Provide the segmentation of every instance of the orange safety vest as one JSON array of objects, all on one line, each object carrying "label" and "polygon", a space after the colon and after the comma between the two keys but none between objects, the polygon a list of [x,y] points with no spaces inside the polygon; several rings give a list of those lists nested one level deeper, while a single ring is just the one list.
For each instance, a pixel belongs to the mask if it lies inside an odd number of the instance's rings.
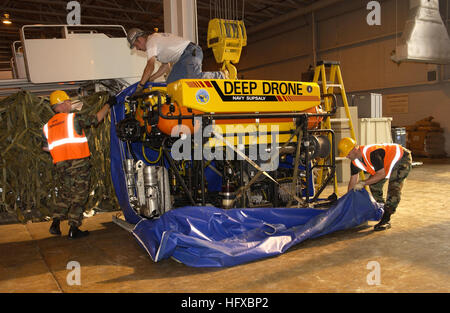
[{"label": "orange safety vest", "polygon": [[43,130],[48,143],[49,150],[53,159],[53,163],[57,163],[62,161],[85,158],[90,156],[90,152],[87,139],[85,135],[84,130],[80,136],[74,128],[74,121],[75,113],[58,113],[51,118],[48,123],[44,125]]},{"label": "orange safety vest", "polygon": [[382,149],[385,151],[384,164],[384,168],[386,175],[386,179],[390,177],[392,170],[396,163],[402,158],[404,150],[400,145],[396,144],[377,144],[373,145],[360,146],[359,148],[363,156],[364,164],[358,159],[353,160],[352,162],[355,166],[372,175],[375,175],[375,169],[370,160],[370,154],[374,151],[378,149]]}]

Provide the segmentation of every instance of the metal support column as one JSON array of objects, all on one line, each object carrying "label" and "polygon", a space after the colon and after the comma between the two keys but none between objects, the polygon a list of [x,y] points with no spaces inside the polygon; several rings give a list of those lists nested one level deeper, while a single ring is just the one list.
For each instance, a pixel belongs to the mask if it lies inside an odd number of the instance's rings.
[{"label": "metal support column", "polygon": [[163,6],[164,8],[164,32],[171,33],[184,38],[198,44],[198,32],[197,9],[197,0],[164,0]]}]

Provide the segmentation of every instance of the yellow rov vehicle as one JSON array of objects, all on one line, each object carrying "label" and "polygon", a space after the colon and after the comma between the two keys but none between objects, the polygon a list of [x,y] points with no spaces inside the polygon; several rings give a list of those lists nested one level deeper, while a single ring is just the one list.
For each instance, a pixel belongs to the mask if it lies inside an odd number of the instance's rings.
[{"label": "yellow rov vehicle", "polygon": [[[127,144],[127,158],[124,164],[130,201],[138,213],[148,218],[156,217],[173,208],[188,205],[212,205],[223,208],[290,207],[306,207],[317,203],[322,192],[335,176],[334,133],[329,127],[324,127],[324,121],[335,113],[336,97],[331,94],[323,94],[318,84],[313,82],[258,80],[236,80],[237,71],[233,64],[238,62],[242,48],[246,43],[245,27],[241,21],[234,21],[215,19],[210,21],[210,30],[208,34],[208,46],[212,48],[216,58],[230,73],[230,79],[182,79],[169,84],[150,84],[143,95],[124,97],[125,117],[116,124],[117,137]],[[329,203],[337,198],[336,193],[325,199]],[[316,181],[314,175],[320,169],[321,178]]]}]

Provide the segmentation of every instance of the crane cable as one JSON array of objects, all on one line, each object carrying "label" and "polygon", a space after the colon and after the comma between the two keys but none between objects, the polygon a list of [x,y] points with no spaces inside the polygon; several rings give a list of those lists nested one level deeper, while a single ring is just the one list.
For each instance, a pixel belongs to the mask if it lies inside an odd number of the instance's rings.
[{"label": "crane cable", "polygon": [[[212,0],[210,0],[210,19],[212,19],[212,15],[213,11],[212,6],[214,6],[214,18],[233,20],[237,20],[239,17],[239,9],[238,0],[214,0],[214,5],[212,5]],[[245,0],[242,0],[241,19],[244,20]]]}]

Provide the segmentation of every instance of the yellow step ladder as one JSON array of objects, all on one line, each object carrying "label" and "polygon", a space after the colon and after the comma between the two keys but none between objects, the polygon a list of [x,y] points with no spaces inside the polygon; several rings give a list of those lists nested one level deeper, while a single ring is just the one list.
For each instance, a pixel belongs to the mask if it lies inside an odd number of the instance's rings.
[{"label": "yellow step ladder", "polygon": [[[346,115],[345,121],[348,121],[351,136],[356,142],[356,138],[349,108],[341,70],[339,61],[319,61],[315,68],[313,82],[317,83],[321,86],[323,95],[328,94],[334,94],[336,89],[340,89],[338,91],[342,98]],[[332,110],[329,97],[324,97],[324,108],[328,113]],[[327,117],[322,123],[322,129],[331,129],[331,118]],[[317,182],[317,186],[321,185],[324,175],[324,168],[321,166]],[[337,175],[334,172],[334,191],[337,196],[338,194]],[[323,165],[326,160],[321,160],[318,165]],[[361,178],[364,179],[364,173],[360,172]],[[327,79],[327,69],[329,73],[329,79]],[[332,145],[332,151],[335,151],[335,147]],[[329,138],[331,143],[333,141]],[[330,152],[330,159],[332,152]]]}]

